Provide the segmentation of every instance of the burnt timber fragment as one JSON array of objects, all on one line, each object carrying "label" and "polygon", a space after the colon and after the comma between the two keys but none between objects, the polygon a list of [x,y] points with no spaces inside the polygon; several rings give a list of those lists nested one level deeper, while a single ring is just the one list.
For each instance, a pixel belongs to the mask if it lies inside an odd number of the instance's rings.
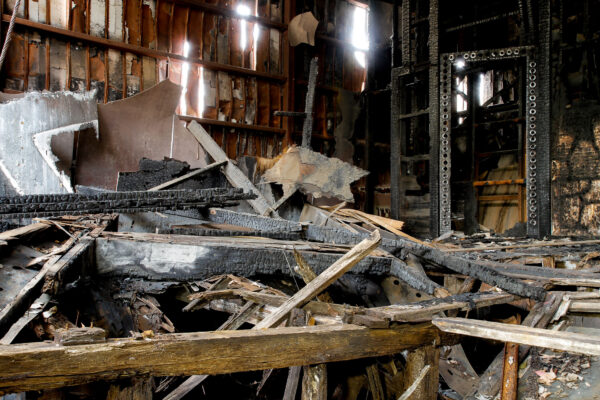
[{"label": "burnt timber fragment", "polygon": [[146,192],[147,191],[121,192],[107,192],[94,195],[66,194],[52,194],[17,196],[0,198],[0,218],[8,219],[17,218],[50,217],[64,215],[77,215],[107,213],[128,213],[148,211],[183,210],[216,206],[234,205],[241,200],[254,199],[254,195],[246,193],[241,189],[230,189],[171,190]]}]

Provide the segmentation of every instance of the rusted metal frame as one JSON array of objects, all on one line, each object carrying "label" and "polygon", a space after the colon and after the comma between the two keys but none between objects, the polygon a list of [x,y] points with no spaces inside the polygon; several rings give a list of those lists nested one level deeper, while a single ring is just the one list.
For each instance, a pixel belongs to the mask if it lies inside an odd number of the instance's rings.
[{"label": "rusted metal frame", "polygon": [[501,393],[500,400],[517,400],[518,382],[519,360],[519,344],[507,342],[505,346]]},{"label": "rusted metal frame", "polygon": [[[525,178],[524,145],[524,133],[525,131],[524,126],[526,117],[525,110],[525,103],[522,99],[524,99],[525,90],[524,77],[522,73],[518,75],[517,89],[518,91],[518,98],[521,99],[520,103],[520,114],[523,115],[522,121],[517,123],[518,139],[517,151],[519,174],[520,178]],[[525,195],[524,185],[518,185],[518,212],[520,221],[526,221],[526,206],[524,197]]]},{"label": "rusted metal frame", "polygon": [[252,15],[246,16],[241,16],[234,9],[225,8],[221,6],[211,5],[199,0],[163,0],[192,7],[218,15],[220,15],[232,18],[242,18],[249,22],[257,23],[265,26],[283,31],[287,30],[287,23],[281,23],[272,21],[268,18],[260,17]]},{"label": "rusted metal frame", "polygon": [[[451,230],[451,197],[450,188],[451,154],[450,150],[452,105],[452,67],[455,61],[461,60],[468,63],[473,62],[490,61],[506,59],[514,59],[524,57],[528,59],[528,55],[532,50],[532,46],[517,46],[507,48],[488,50],[471,51],[442,54],[440,62],[440,104],[439,111],[440,131],[439,143],[432,142],[432,151],[439,154],[439,181],[431,183],[438,186],[439,196],[439,225],[437,230],[432,229],[434,236],[443,234]],[[538,195],[533,195],[528,183],[527,197],[529,201]],[[531,162],[535,170],[535,157],[531,161],[529,156],[527,162]],[[529,101],[526,106],[535,105],[534,102]],[[529,79],[536,79],[535,75],[529,75]],[[432,213],[436,204],[432,202]],[[527,116],[532,112],[527,108]],[[437,144],[438,150],[434,149]],[[532,113],[536,113],[535,108]]]},{"label": "rusted metal frame", "polygon": [[[218,71],[222,71],[245,76],[253,76],[272,81],[284,82],[288,79],[285,76],[259,72],[254,70],[222,64],[195,58],[188,57],[157,50],[134,45],[105,38],[101,38],[89,35],[84,33],[74,32],[49,25],[31,21],[20,18],[16,18],[15,24],[19,25],[34,28],[42,31],[99,45],[104,47],[159,59],[174,59],[184,61],[196,65],[200,65],[208,69]],[[7,15],[2,15],[3,22],[8,22],[11,17]],[[105,18],[108,19],[108,13]]]}]

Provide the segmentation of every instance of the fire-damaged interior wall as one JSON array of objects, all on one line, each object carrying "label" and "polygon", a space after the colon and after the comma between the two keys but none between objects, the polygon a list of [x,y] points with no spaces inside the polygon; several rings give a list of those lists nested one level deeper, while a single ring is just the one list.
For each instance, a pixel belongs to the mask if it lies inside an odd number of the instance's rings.
[{"label": "fire-damaged interior wall", "polygon": [[[304,110],[308,76],[308,66],[312,57],[319,57],[319,78],[314,105],[313,149],[360,164],[362,155],[355,157],[353,131],[359,112],[360,93],[365,81],[365,55],[357,56],[352,32],[356,26],[362,26],[361,39],[366,40],[366,9],[345,1],[329,2],[326,8],[323,2],[278,0],[193,1],[189,0],[23,0],[20,5],[8,57],[2,69],[0,88],[7,93],[44,90],[80,92],[93,89],[99,104],[128,98],[166,79],[184,88],[176,112],[182,121],[199,120],[231,159],[247,156],[272,158],[282,153],[286,147],[301,139],[302,118],[275,117],[275,110]],[[315,46],[303,44],[293,48],[288,45],[287,26],[292,16],[310,10],[319,21]],[[16,0],[2,0],[3,30],[4,36]],[[126,159],[121,165],[138,164],[127,151],[118,156]],[[154,153],[174,153],[168,149],[153,149]],[[362,19],[356,20],[356,8],[362,11]],[[113,178],[103,180],[112,186]],[[131,132],[132,137],[144,132]]]},{"label": "fire-damaged interior wall", "polygon": [[552,32],[553,46],[552,125],[553,140],[552,151],[552,197],[553,233],[557,235],[598,235],[600,231],[600,33],[600,1],[585,0],[574,2],[555,1],[553,5],[553,23]]}]

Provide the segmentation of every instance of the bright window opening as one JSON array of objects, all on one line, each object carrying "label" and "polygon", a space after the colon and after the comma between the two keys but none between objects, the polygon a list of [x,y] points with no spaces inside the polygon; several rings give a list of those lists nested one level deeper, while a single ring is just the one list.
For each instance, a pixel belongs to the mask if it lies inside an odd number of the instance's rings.
[{"label": "bright window opening", "polygon": [[198,108],[197,112],[199,117],[202,117],[205,106],[205,91],[204,72],[204,68],[200,66],[199,71],[199,76],[198,97]]},{"label": "bright window opening", "polygon": [[[467,100],[468,92],[468,77],[465,77],[461,80],[460,78],[456,78],[457,91],[456,98],[456,111],[460,113],[468,110],[468,104]],[[462,116],[458,118],[458,125],[462,124],[466,118]]]},{"label": "bright window opening", "polygon": [[368,13],[367,9],[360,7],[355,7],[354,11],[352,32],[350,40],[352,45],[357,49],[354,53],[356,59],[360,66],[364,68],[366,67],[366,52],[369,48],[368,29],[367,17]]},{"label": "bright window opening", "polygon": [[[247,23],[245,19],[241,19],[240,24],[241,35],[240,36],[240,46],[242,50],[245,50],[247,43]],[[236,11],[239,15],[246,16],[251,15],[251,11],[250,7],[244,4],[237,5]]]},{"label": "bright window opening", "polygon": [[[190,66],[188,62],[184,62],[182,65],[181,78],[181,85],[183,88],[181,95],[180,102],[180,114],[185,115],[187,114],[187,101],[186,97],[188,85],[189,69]],[[183,48],[183,56],[188,58],[190,48],[190,44],[186,41]]]}]

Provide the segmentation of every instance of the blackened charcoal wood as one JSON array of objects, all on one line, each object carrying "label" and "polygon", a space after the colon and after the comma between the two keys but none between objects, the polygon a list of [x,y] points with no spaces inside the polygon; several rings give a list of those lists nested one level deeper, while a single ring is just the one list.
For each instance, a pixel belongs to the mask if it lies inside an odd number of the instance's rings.
[{"label": "blackened charcoal wood", "polygon": [[[271,218],[248,213],[238,212],[216,208],[211,208],[208,213],[207,217],[211,222],[225,224],[234,225],[252,229],[252,230],[274,232],[280,232],[284,231],[291,232],[302,232],[303,228],[302,224],[288,220]],[[358,243],[361,239],[355,243]],[[350,244],[349,242],[344,244]]]},{"label": "blackened charcoal wood", "polygon": [[[384,238],[380,247],[391,252],[402,260],[411,253],[432,264],[442,266],[459,273],[473,277],[493,286],[496,286],[510,293],[540,301],[545,298],[545,290],[541,287],[529,285],[518,279],[510,277],[495,269],[479,262],[447,254],[441,250],[419,244],[403,238],[398,238],[394,240]],[[307,239],[312,240],[343,244],[352,244],[358,242],[368,235],[361,233],[356,233],[333,228],[318,227],[310,224],[306,231]]]},{"label": "blackened charcoal wood", "polygon": [[394,259],[390,266],[390,274],[400,279],[414,289],[422,291],[430,295],[434,295],[436,290],[442,287],[428,278],[416,273],[402,261],[398,259]]},{"label": "blackened charcoal wood", "polygon": [[227,189],[175,190],[148,192],[109,192],[92,195],[69,194],[33,195],[0,198],[0,218],[25,218],[64,215],[74,215],[100,213],[136,212],[147,211],[182,210],[188,209],[232,204],[237,201],[254,198],[254,195],[245,193],[240,189]]},{"label": "blackened charcoal wood", "polygon": [[546,292],[542,287],[530,285],[518,279],[509,277],[491,267],[481,264],[477,262],[449,255],[437,249],[427,247],[413,243],[407,240],[398,239],[398,249],[396,253],[410,252],[431,263],[446,267],[456,272],[473,277],[493,286],[496,286],[510,293],[540,301],[544,300]]},{"label": "blackened charcoal wood", "polygon": [[[348,246],[339,246],[302,242],[284,241],[262,238],[181,236],[132,233],[105,233],[96,240],[96,258],[97,272],[102,275],[117,276],[126,276],[156,280],[175,280],[202,279],[221,274],[232,274],[246,277],[260,275],[293,274],[294,249],[300,252],[317,273],[321,273],[349,250]],[[367,273],[375,275],[388,275],[392,258],[383,252],[375,251],[352,269],[352,273]]]},{"label": "blackened charcoal wood", "polygon": [[281,232],[257,231],[244,231],[232,230],[210,229],[206,229],[195,227],[176,227],[178,228],[164,229],[159,229],[157,233],[166,234],[202,236],[213,236],[230,237],[241,236],[262,237],[283,240],[301,240],[302,236],[300,232],[289,232],[285,231]]}]

